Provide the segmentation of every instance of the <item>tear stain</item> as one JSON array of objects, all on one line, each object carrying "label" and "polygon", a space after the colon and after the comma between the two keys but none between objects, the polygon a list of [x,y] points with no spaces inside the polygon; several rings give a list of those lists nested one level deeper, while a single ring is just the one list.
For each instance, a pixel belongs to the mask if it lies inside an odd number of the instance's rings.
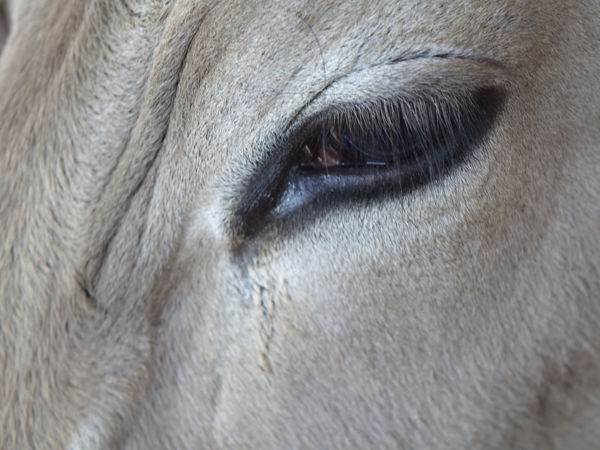
[{"label": "tear stain", "polygon": [[265,374],[269,375],[273,374],[273,365],[270,356],[271,345],[276,332],[275,323],[278,302],[287,298],[287,284],[285,280],[281,278],[276,278],[269,269],[273,261],[279,256],[280,252],[276,250],[271,252],[262,252],[259,257],[250,268],[252,283],[252,293],[254,309],[256,312],[257,334],[259,345],[259,367]]},{"label": "tear stain", "polygon": [[258,299],[259,313],[262,316],[259,320],[259,337],[261,345],[261,355],[260,364],[261,370],[270,375],[273,373],[272,364],[269,357],[269,353],[270,347],[274,333],[274,328],[275,306],[274,297],[273,293],[270,293],[268,287],[264,286],[259,286],[259,295]]}]

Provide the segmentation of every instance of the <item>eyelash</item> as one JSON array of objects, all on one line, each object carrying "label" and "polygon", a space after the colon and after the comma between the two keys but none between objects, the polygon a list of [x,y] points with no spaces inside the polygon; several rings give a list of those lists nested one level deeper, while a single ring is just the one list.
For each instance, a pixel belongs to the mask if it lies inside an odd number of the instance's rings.
[{"label": "eyelash", "polygon": [[437,98],[420,98],[416,100],[401,100],[391,103],[384,102],[366,107],[345,107],[349,114],[344,111],[336,111],[328,117],[319,119],[302,146],[303,161],[299,164],[299,168],[326,171],[353,168],[372,166],[381,168],[397,166],[411,161],[415,162],[426,163],[423,167],[432,177],[444,164],[447,157],[459,158],[462,153],[461,149],[467,148],[478,136],[485,127],[485,117],[477,117],[477,94]]}]

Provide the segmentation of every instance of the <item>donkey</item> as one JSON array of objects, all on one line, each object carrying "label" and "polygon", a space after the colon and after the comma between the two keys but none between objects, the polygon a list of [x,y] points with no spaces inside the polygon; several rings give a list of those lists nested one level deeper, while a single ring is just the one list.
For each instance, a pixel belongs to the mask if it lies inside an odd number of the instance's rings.
[{"label": "donkey", "polygon": [[498,449],[600,449],[600,0],[377,0],[321,1],[245,0],[2,0],[4,36],[0,62],[0,449],[279,449],[283,448]]}]

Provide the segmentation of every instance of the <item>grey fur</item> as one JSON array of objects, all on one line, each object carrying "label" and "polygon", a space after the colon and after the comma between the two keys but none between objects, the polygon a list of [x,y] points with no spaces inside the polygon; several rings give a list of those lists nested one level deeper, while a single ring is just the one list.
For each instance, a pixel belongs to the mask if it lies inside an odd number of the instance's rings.
[{"label": "grey fur", "polygon": [[[7,0],[10,33],[0,63],[0,448],[49,448],[222,448],[591,449],[600,447],[600,148],[600,2],[596,0],[309,1],[95,0]],[[273,233],[256,241],[247,259],[236,259],[227,227],[238,196],[266,148],[291,125],[331,105],[385,98],[415,89],[452,90],[487,84],[503,86],[509,97],[492,133],[471,161],[446,178],[403,197],[333,208],[288,235]],[[397,62],[409,53],[457,55]]]}]

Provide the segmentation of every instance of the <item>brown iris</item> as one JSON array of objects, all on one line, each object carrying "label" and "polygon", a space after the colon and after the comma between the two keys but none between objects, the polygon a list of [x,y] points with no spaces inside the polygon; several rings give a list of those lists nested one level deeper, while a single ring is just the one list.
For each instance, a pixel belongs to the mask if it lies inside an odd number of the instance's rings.
[{"label": "brown iris", "polygon": [[338,125],[329,127],[310,140],[304,143],[302,147],[302,159],[299,167],[303,169],[326,170],[337,168],[354,168],[368,166],[385,166],[393,162],[394,156],[389,152],[390,147],[389,142],[382,142],[375,139],[371,131],[366,134],[356,130],[350,130]]}]

